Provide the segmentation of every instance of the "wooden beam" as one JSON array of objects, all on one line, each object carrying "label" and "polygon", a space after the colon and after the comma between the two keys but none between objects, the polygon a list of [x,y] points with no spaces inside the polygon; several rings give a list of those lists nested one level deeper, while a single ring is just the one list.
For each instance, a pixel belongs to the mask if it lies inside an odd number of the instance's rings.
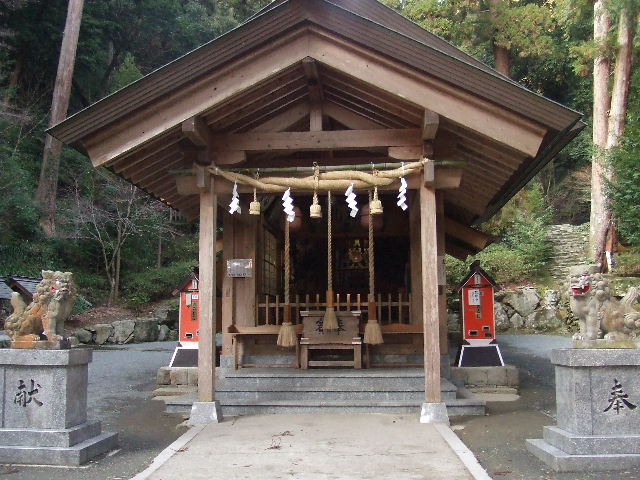
[{"label": "wooden beam", "polygon": [[314,59],[307,57],[302,60],[302,64],[306,79],[309,98],[310,120],[309,131],[323,131],[323,98],[324,100],[323,90],[318,71],[317,65]]},{"label": "wooden beam", "polygon": [[413,324],[423,324],[422,307],[422,284],[421,251],[421,241],[420,237],[421,233],[419,199],[419,192],[409,192],[409,213],[410,257],[411,298],[411,302],[410,306],[411,310],[410,322]]},{"label": "wooden beam", "polygon": [[435,188],[440,190],[449,189],[454,189],[459,188],[461,183],[462,177],[464,170],[463,168],[436,168],[435,173]]},{"label": "wooden beam", "polygon": [[444,218],[444,230],[446,234],[456,238],[469,245],[479,250],[485,249],[491,239],[489,235],[467,226],[450,218]]},{"label": "wooden beam", "polygon": [[391,147],[388,148],[388,156],[393,159],[398,160],[409,160],[414,161],[422,159],[424,153],[424,149],[422,144],[413,146]]},{"label": "wooden beam", "polygon": [[[230,326],[233,325],[234,317],[234,285],[233,278],[223,274],[222,283],[222,326],[223,338],[222,355],[232,355],[232,339],[231,335],[227,333]],[[234,228],[235,224],[234,220],[234,216],[224,211],[223,218],[223,265],[226,265],[227,260],[234,258],[234,253],[235,233]]]},{"label": "wooden beam", "polygon": [[436,192],[436,214],[438,269],[438,306],[439,328],[439,345],[441,354],[447,354],[449,350],[448,341],[448,321],[446,297],[446,280],[445,257],[445,230],[444,225],[445,217],[443,192]]},{"label": "wooden beam", "polygon": [[309,106],[308,102],[299,102],[283,112],[251,130],[253,132],[278,132],[286,130],[297,123],[308,115],[309,115]]},{"label": "wooden beam", "polygon": [[211,131],[204,121],[200,117],[194,116],[182,122],[181,126],[183,135],[195,146],[201,148],[205,148],[209,147],[211,138]]},{"label": "wooden beam", "polygon": [[213,163],[220,166],[226,166],[240,164],[246,162],[246,152],[242,150],[214,150],[211,155]]},{"label": "wooden beam", "polygon": [[468,256],[473,255],[475,252],[459,246],[451,242],[446,242],[445,249],[446,253],[462,261],[466,260]]},{"label": "wooden beam", "polygon": [[424,340],[425,397],[427,403],[441,403],[440,368],[441,360],[440,356],[438,298],[437,256],[436,199],[435,190],[427,187],[427,179],[424,179],[424,185],[419,189],[421,255],[422,285],[422,309]]},{"label": "wooden beam", "polygon": [[309,39],[309,55],[315,58],[321,58],[324,64],[356,78],[364,79],[367,83],[398,96],[405,100],[433,111],[499,142],[512,147],[532,157],[536,156],[547,130],[542,126],[459,89],[455,89],[443,82],[400,65],[392,60],[324,31],[314,30],[315,35]]},{"label": "wooden beam", "polygon": [[342,106],[330,101],[325,101],[323,108],[325,114],[348,128],[358,130],[366,130],[383,129],[384,126],[366,117],[360,115]]},{"label": "wooden beam", "polygon": [[215,398],[215,338],[216,316],[216,257],[217,207],[217,197],[212,179],[208,176],[209,182],[200,194],[200,222],[199,245],[199,296],[200,320],[198,358],[198,402],[213,402]]},{"label": "wooden beam", "polygon": [[417,129],[383,129],[381,130],[352,130],[309,132],[254,132],[215,136],[212,142],[214,149],[226,151],[242,150],[249,151],[327,150],[346,149],[356,149],[378,147],[401,146],[409,146],[421,143],[421,131]]},{"label": "wooden beam", "polygon": [[428,109],[424,109],[424,115],[422,125],[422,138],[425,140],[431,140],[435,139],[439,124],[439,115],[436,113]]}]

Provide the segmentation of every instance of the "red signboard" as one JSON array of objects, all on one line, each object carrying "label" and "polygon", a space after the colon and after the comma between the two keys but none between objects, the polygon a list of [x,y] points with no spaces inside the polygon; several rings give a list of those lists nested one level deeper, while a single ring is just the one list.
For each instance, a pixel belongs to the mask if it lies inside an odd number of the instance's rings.
[{"label": "red signboard", "polygon": [[461,290],[462,317],[463,323],[463,339],[473,345],[487,345],[495,339],[494,296],[494,283],[482,272],[475,270],[463,284]]},{"label": "red signboard", "polygon": [[198,343],[199,337],[199,322],[200,318],[198,280],[196,277],[185,284],[180,293],[179,328],[179,340],[181,344],[192,342]]}]

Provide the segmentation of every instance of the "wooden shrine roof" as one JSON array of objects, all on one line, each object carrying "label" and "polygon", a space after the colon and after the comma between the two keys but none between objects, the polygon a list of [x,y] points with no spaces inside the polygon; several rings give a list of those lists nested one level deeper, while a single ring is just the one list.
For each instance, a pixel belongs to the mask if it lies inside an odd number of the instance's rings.
[{"label": "wooden shrine roof", "polygon": [[[194,161],[202,161],[198,143],[182,123],[194,119],[204,127],[206,137],[227,141],[230,134],[309,131],[311,110],[322,105],[322,130],[423,130],[426,110],[434,113],[438,119],[429,158],[465,162],[460,188],[445,191],[445,206],[448,217],[466,227],[491,216],[584,128],[580,114],[535,94],[374,0],[276,0],[241,26],[187,54],[49,129],[53,136],[90,156],[95,166],[105,166],[189,216],[198,216],[198,196],[179,194],[175,179],[176,171],[190,169]],[[323,165],[388,161],[387,148],[374,148],[271,151],[249,150],[233,167],[309,166],[315,161]]]}]

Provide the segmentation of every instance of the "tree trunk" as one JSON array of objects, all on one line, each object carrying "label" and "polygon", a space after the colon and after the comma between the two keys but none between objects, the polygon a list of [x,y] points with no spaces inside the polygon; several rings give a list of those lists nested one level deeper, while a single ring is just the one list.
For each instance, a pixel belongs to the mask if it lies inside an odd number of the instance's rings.
[{"label": "tree trunk", "polygon": [[[496,45],[495,40],[492,38],[492,46],[494,59],[495,69],[502,74],[510,78],[511,76],[511,64],[510,51],[504,47]],[[496,17],[497,7],[503,0],[489,0],[491,16],[495,23]]]},{"label": "tree trunk", "polygon": [[[618,38],[614,76],[607,130],[607,136],[605,148],[603,172],[604,178],[608,181],[613,181],[615,173],[607,160],[611,150],[619,145],[620,139],[624,133],[627,111],[632,63],[634,29],[634,25],[627,9],[621,8],[618,29]],[[609,206],[605,204],[604,221],[600,231],[600,236],[596,239],[594,259],[603,259],[607,250],[612,251],[616,246],[617,233],[615,229],[612,213]],[[603,267],[608,263],[602,260]]]},{"label": "tree trunk", "polygon": [[500,46],[493,45],[493,50],[495,66],[496,70],[502,74],[510,78],[511,76],[511,63],[510,54],[509,50],[503,47],[498,47]]},{"label": "tree trunk", "polygon": [[[70,97],[74,65],[83,7],[84,0],[69,0],[66,20],[53,96],[49,123],[50,127],[62,121],[66,117]],[[55,219],[58,175],[62,143],[46,134],[42,165],[36,199],[42,210],[43,216],[40,223],[46,235],[51,236],[55,233]]]},{"label": "tree trunk", "polygon": [[630,86],[632,64],[634,29],[634,25],[627,9],[623,8],[620,13],[618,32],[618,47],[615,66],[614,79],[608,129],[607,150],[619,145],[619,139],[624,133]]},{"label": "tree trunk", "polygon": [[163,235],[159,234],[158,239],[157,249],[156,268],[160,268],[162,265],[162,253],[163,247],[162,236]]},{"label": "tree trunk", "polygon": [[611,66],[605,50],[606,37],[611,27],[611,20],[603,0],[595,0],[594,5],[594,40],[598,49],[598,53],[594,60],[593,85],[593,140],[594,148],[592,158],[590,237],[591,251],[596,262],[602,262],[602,252],[598,245],[603,245],[607,235],[608,226],[611,222],[611,212],[607,205],[604,188],[606,171],[605,165],[608,130],[608,114],[610,103],[608,84]]},{"label": "tree trunk", "polygon": [[16,57],[16,61],[8,82],[8,88],[3,101],[4,104],[9,106],[12,105],[16,95],[16,91],[22,71],[23,66],[24,62],[24,52],[21,47],[17,52]]}]

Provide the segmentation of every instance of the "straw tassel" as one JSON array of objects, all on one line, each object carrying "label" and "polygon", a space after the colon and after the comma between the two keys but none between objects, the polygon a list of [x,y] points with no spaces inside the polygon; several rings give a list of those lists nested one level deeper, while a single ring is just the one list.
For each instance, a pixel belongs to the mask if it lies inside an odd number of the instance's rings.
[{"label": "straw tassel", "polygon": [[376,303],[370,300],[368,307],[368,320],[365,326],[364,338],[364,342],[371,345],[376,345],[384,343],[382,334],[380,326],[377,319],[376,310]]},{"label": "straw tassel", "polygon": [[295,347],[297,343],[297,336],[295,328],[291,320],[291,306],[287,304],[285,307],[285,317],[283,322],[280,328],[277,340],[277,346],[287,348]]}]

